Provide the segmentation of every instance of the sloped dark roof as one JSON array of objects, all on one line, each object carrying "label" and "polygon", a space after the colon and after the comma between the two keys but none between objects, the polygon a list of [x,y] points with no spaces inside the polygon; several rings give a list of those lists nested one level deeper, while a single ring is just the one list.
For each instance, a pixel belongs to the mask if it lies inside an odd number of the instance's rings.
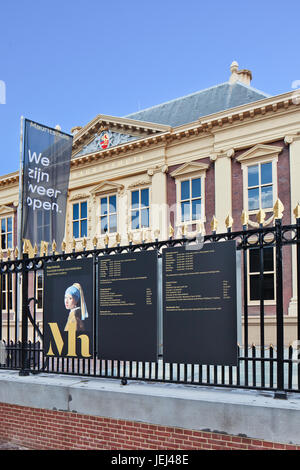
[{"label": "sloped dark roof", "polygon": [[169,125],[175,127],[195,121],[200,117],[208,115],[252,102],[268,98],[270,95],[255,89],[240,82],[231,83],[227,82],[222,84],[205,89],[198,92],[157,105],[125,116],[127,118],[161,124]]}]

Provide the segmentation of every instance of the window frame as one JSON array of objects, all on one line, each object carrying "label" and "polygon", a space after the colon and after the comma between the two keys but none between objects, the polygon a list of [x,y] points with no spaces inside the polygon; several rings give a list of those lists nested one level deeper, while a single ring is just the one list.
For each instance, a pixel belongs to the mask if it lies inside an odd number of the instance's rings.
[{"label": "window frame", "polygon": [[[151,227],[151,199],[152,201],[151,186],[149,185],[142,185],[137,187],[133,188],[130,189],[129,194],[130,201],[129,208],[129,221],[130,231],[134,233],[138,233],[144,230],[149,230]],[[148,211],[149,222],[148,226],[144,227],[141,226],[141,191],[145,189],[149,190],[148,191],[148,206],[143,207],[143,209],[148,209],[149,213]],[[137,209],[132,209],[132,193],[138,191],[139,193],[139,208]],[[138,210],[139,212],[139,228],[133,228],[132,225],[132,212]]]},{"label": "window frame", "polygon": [[[243,161],[241,165],[243,173],[243,204],[244,208],[248,213],[249,215],[256,214],[262,209],[266,212],[272,212],[275,203],[278,197],[277,169],[278,155],[272,156],[267,156],[263,157],[251,158],[245,162]],[[273,203],[272,207],[264,208],[261,207],[261,187],[270,185],[268,182],[265,186],[260,184],[260,180],[261,176],[259,174],[259,208],[255,209],[249,210],[248,189],[249,189],[248,182],[248,173],[249,167],[257,165],[261,166],[261,165],[265,163],[272,163],[272,173]]]},{"label": "window frame", "polygon": [[[97,218],[97,224],[99,228],[97,231],[100,235],[100,237],[105,237],[106,234],[110,235],[114,235],[119,232],[118,231],[119,222],[118,217],[119,217],[118,210],[118,203],[119,205],[118,197],[118,193],[116,192],[107,192],[109,193],[104,193],[100,195],[99,196],[99,202],[98,202],[100,214]],[[102,217],[101,210],[101,200],[105,198],[109,199],[112,195],[116,197],[116,212],[115,212],[111,214],[108,210],[107,218],[108,216],[108,228],[107,232],[102,233],[101,228],[101,221]],[[109,229],[109,223],[110,215],[116,215],[116,231],[112,232]],[[109,203],[108,206],[109,208]]]},{"label": "window frame", "polygon": [[[6,251],[9,249],[13,249],[14,242],[13,237],[14,239],[14,214],[1,214],[0,218],[1,236],[0,244],[0,248],[2,251]],[[6,242],[6,247],[3,247],[2,244],[2,220],[5,220],[6,230],[4,233]],[[12,224],[12,226],[11,231],[7,231],[7,219],[8,219],[11,218]],[[10,232],[12,236],[11,238],[12,242],[11,243],[11,247],[7,246],[7,235],[10,234]]]},{"label": "window frame", "polygon": [[[44,274],[42,270],[38,270],[36,271],[35,288],[35,297],[37,301],[36,306],[36,310],[40,312],[41,311],[43,311],[44,305]],[[38,303],[38,294],[40,290],[42,293],[42,306],[40,307]],[[41,274],[42,283],[42,287],[40,289],[38,286],[38,275]]]},{"label": "window frame", "polygon": [[[254,249],[260,250],[259,246],[255,247],[255,246],[251,249],[247,249],[247,304],[250,306],[259,306],[261,301],[260,299],[256,300],[251,300],[250,292],[250,288],[251,284],[250,281],[250,277],[256,275],[260,275],[260,271],[256,272],[257,271],[250,272],[250,251]],[[277,298],[276,285],[276,251],[275,247],[265,245],[264,248],[268,248],[268,247],[273,249],[273,271],[264,271],[262,275],[269,274],[273,274],[274,294],[274,299],[263,300],[264,306],[272,305],[276,305]]]},{"label": "window frame", "polygon": [[[13,274],[2,274],[1,277],[1,309],[2,313],[15,313],[14,296],[14,286],[16,289],[15,282],[15,281],[13,277],[12,278]],[[10,283],[10,289],[8,289],[8,276],[11,276]],[[3,306],[3,295],[5,295],[5,309]],[[3,289],[3,278],[5,281],[5,289]],[[9,305],[10,303],[9,295],[11,292],[11,305]]]},{"label": "window frame", "polygon": [[[276,176],[274,169],[274,165],[272,160],[268,161],[262,161],[249,163],[247,166],[247,210],[249,214],[256,213],[262,208],[265,212],[272,211],[276,200],[274,197],[274,189],[275,191],[274,179]],[[264,208],[262,206],[262,187],[272,186],[272,206]],[[261,183],[261,169],[262,165],[269,163],[272,165],[272,179],[271,183]],[[259,207],[256,209],[249,209],[249,189],[253,189],[258,187],[259,197]],[[254,166],[258,166],[258,176],[259,180],[257,185],[249,186],[249,180],[248,182],[249,172],[249,168]]]},{"label": "window frame", "polygon": [[[204,215],[203,217],[204,209],[204,180],[203,175],[193,175],[191,176],[187,175],[177,179],[176,181],[177,187],[176,196],[178,196],[177,201],[177,220],[179,221],[179,225],[181,226],[186,224],[191,225],[196,224],[200,222],[204,222]],[[201,210],[200,214],[200,218],[192,220],[192,200],[198,200],[199,198],[201,202],[200,205]],[[201,180],[200,181],[200,186],[201,192],[199,197],[192,198],[192,181],[197,179]],[[189,216],[191,217],[187,220],[182,221],[182,202],[185,202],[188,201],[190,205]],[[182,199],[181,188],[182,190],[182,182],[189,181],[190,198],[186,199]]]},{"label": "window frame", "polygon": [[[84,199],[80,200],[77,200],[72,202],[71,207],[71,230],[72,238],[76,240],[81,240],[88,237],[89,228],[88,225],[88,199]],[[86,220],[86,224],[87,226],[86,231],[86,235],[81,235],[81,222],[82,220]],[[74,211],[74,207],[77,203],[79,206],[79,216],[78,220],[73,218]],[[86,203],[86,216],[85,218],[81,218],[81,205],[82,203]],[[77,237],[74,236],[74,222],[79,222],[79,236]]]},{"label": "window frame", "polygon": [[[176,227],[182,227],[186,225],[196,225],[200,223],[206,223],[205,208],[205,187],[206,169],[205,169],[198,172],[188,173],[180,175],[176,177]],[[181,219],[181,182],[188,180],[190,181],[194,179],[198,179],[199,177],[201,181],[201,215],[200,219],[190,220],[182,222]],[[190,206],[190,215],[192,214],[192,210]]]}]

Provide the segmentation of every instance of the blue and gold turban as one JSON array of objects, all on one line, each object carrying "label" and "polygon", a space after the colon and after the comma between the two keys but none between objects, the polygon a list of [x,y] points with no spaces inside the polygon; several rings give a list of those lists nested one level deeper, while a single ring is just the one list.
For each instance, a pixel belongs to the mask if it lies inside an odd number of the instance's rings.
[{"label": "blue and gold turban", "polygon": [[81,319],[84,320],[88,317],[88,313],[86,305],[82,288],[80,284],[78,283],[74,283],[74,284],[66,289],[65,294],[65,295],[69,294],[73,297],[76,303],[81,309]]}]

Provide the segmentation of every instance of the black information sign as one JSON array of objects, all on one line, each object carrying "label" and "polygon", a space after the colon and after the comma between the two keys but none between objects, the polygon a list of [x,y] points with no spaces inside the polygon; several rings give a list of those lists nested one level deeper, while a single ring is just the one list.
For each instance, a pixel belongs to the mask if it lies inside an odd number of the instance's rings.
[{"label": "black information sign", "polygon": [[218,365],[237,365],[237,305],[236,292],[237,288],[236,271],[236,246],[234,241],[204,244],[201,250],[193,245],[163,249],[163,339],[164,361],[174,363],[192,363]]},{"label": "black information sign", "polygon": [[147,361],[157,361],[157,254],[154,250],[149,252],[121,254],[122,255],[104,256],[99,259],[99,315],[98,354],[101,359]]},{"label": "black information sign", "polygon": [[93,348],[93,259],[86,258],[45,263],[44,274],[44,351],[47,356],[72,357],[88,358],[92,356]]}]

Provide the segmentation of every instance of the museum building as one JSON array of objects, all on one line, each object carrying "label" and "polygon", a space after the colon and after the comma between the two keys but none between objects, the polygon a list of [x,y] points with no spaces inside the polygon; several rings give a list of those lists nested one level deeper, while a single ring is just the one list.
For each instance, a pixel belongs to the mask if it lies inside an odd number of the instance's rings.
[{"label": "museum building", "polygon": [[[276,96],[271,96],[251,86],[252,74],[248,69],[239,70],[238,62],[232,62],[227,82],[122,117],[99,115],[83,127],[76,126],[70,131],[74,135],[65,232],[65,250],[110,246],[145,242],[156,239],[163,240],[170,237],[194,236],[200,233],[239,231],[244,224],[250,227],[274,225],[273,207],[278,199],[282,205],[283,215],[282,221],[285,225],[295,223],[294,211],[300,201],[300,97],[295,90]],[[19,176],[17,172],[0,177],[1,252],[4,256],[17,245],[17,215],[19,184]],[[296,248],[284,247],[284,292],[285,342],[293,341],[297,325],[297,311]],[[275,260],[274,248],[265,249],[264,258],[266,343],[273,342],[276,328],[275,309],[276,303]],[[248,274],[249,342],[259,343],[259,283],[258,250],[249,250]],[[14,309],[13,286],[7,286],[3,275],[2,286],[2,311]],[[35,287],[40,315],[43,307],[43,279],[41,271]],[[48,220],[40,220],[40,225],[47,225]]]}]

